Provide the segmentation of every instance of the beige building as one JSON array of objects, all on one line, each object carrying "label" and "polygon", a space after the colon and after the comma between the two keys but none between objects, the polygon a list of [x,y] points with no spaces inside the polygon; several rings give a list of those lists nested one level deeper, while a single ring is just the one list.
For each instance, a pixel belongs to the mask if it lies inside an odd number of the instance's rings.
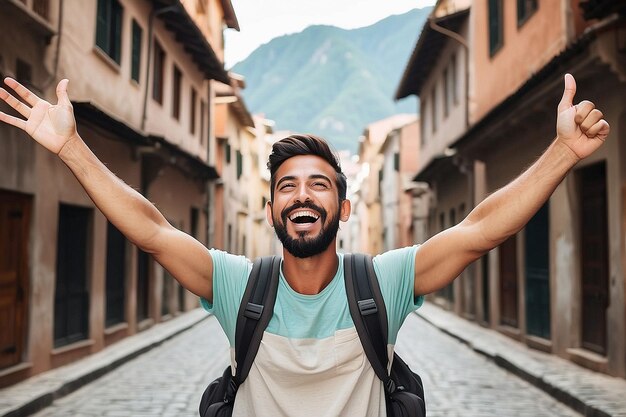
[{"label": "beige building", "polygon": [[[69,91],[81,135],[93,151],[121,179],[153,201],[170,222],[208,245],[209,182],[218,176],[213,165],[212,80],[231,82],[223,68],[221,35],[225,22],[236,28],[236,19],[229,1],[194,2],[131,0],[66,1],[10,0],[3,1],[0,25],[5,33],[0,40],[0,73],[13,76],[50,101],[57,101],[54,91],[58,79],[70,78]],[[106,346],[197,305],[197,298],[177,285],[165,271],[121,235],[96,208],[63,163],[15,129],[4,125],[0,126],[0,272],[0,387],[97,352]]]},{"label": "beige building", "polygon": [[371,123],[365,128],[363,137],[360,141],[358,150],[359,162],[364,170],[363,181],[360,185],[359,196],[360,203],[357,207],[358,218],[361,224],[361,251],[375,255],[384,251],[381,197],[381,190],[383,178],[383,164],[384,158],[380,150],[389,132],[414,120],[416,115],[406,114],[399,114]]},{"label": "beige building", "polygon": [[386,251],[397,248],[412,245],[419,242],[413,242],[412,202],[411,195],[405,192],[412,188],[411,180],[417,168],[417,162],[419,154],[419,123],[417,119],[390,131],[380,149],[382,157],[380,194],[383,234],[383,250]]},{"label": "beige building", "polygon": [[[415,212],[423,213],[420,217],[427,216],[426,235],[429,237],[455,224],[467,214],[467,209],[472,203],[466,168],[449,147],[466,130],[469,114],[467,95],[468,91],[467,71],[469,59],[468,48],[470,0],[458,1],[439,1],[433,9],[426,23],[404,73],[396,94],[397,100],[414,94],[420,97],[420,127],[420,150],[415,171],[414,181],[429,184],[429,190],[425,194],[422,187],[415,202]],[[474,288],[473,281],[463,276],[448,287],[436,293],[432,298],[440,304],[471,316],[474,314]],[[423,221],[416,220],[416,227],[423,228]]]},{"label": "beige building", "polygon": [[[468,18],[467,46],[469,53],[467,79],[468,126],[449,143],[452,164],[459,170],[443,167],[440,173],[421,178],[436,185],[436,203],[466,194],[469,208],[513,179],[536,159],[555,136],[556,107],[563,93],[563,73],[572,72],[578,83],[577,100],[590,99],[597,104],[612,127],[607,143],[595,154],[577,165],[523,230],[487,255],[468,272],[476,290],[472,296],[477,320],[531,347],[550,352],[592,369],[620,377],[626,377],[625,232],[626,152],[623,139],[626,114],[623,99],[626,94],[626,63],[624,56],[626,41],[626,4],[607,0],[561,0],[557,1],[472,2]],[[466,176],[469,193],[459,193],[453,185],[442,187],[442,180]],[[407,68],[401,90],[416,95],[406,74],[419,72],[416,67]],[[455,311],[465,311],[459,299],[452,302]],[[442,72],[432,65],[434,78]]]},{"label": "beige building", "polygon": [[255,164],[251,157],[255,139],[255,123],[240,94],[240,90],[245,86],[243,79],[237,75],[231,74],[234,80],[232,85],[215,83],[216,99],[215,125],[216,129],[218,166],[220,179],[215,187],[216,205],[215,239],[213,246],[231,253],[243,255],[251,253],[248,239],[251,228],[250,211],[250,196],[248,191],[250,186],[252,166]]},{"label": "beige building", "polygon": [[268,158],[271,152],[271,147],[275,139],[273,130],[274,122],[259,115],[255,115],[253,118],[255,122],[256,136],[255,143],[251,154],[252,162],[252,168],[251,179],[253,182],[250,187],[252,229],[251,233],[252,245],[251,251],[248,255],[250,259],[273,254],[282,254],[273,230],[267,221],[265,207],[270,198],[270,174],[267,164]]}]

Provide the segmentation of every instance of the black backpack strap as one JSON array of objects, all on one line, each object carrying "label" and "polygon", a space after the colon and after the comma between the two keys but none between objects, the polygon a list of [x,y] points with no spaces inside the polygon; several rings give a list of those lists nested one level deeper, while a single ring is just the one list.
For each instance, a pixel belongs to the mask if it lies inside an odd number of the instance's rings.
[{"label": "black backpack strap", "polygon": [[388,327],[386,310],[376,275],[373,266],[372,256],[363,254],[344,254],[344,273],[347,296],[351,315],[366,355],[377,376],[383,383],[387,392],[391,393],[395,391],[395,384],[389,376],[387,369],[388,362],[387,347]]},{"label": "black backpack strap", "polygon": [[277,292],[281,258],[277,256],[259,257],[254,262],[240,306],[236,323],[235,346],[236,373],[234,379],[237,387],[245,381],[258,351],[263,334],[271,318]]}]

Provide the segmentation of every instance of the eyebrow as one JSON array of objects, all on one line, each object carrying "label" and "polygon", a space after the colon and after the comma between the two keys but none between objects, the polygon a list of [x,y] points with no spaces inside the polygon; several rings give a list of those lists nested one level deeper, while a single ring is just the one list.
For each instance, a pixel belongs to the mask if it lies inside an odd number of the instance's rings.
[{"label": "eyebrow", "polygon": [[[326,176],[322,174],[313,174],[308,177],[309,181],[311,179],[322,179],[327,181],[331,184],[333,184],[331,180]],[[286,181],[293,181],[298,179],[296,178],[298,177],[289,175],[290,176],[285,176],[280,179],[276,184],[276,188],[277,188],[281,185],[280,184]]]}]

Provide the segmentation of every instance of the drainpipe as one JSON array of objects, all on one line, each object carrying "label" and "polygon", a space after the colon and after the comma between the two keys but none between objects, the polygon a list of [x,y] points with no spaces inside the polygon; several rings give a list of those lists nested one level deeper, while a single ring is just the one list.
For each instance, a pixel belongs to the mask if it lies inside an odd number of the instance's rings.
[{"label": "drainpipe", "polygon": [[172,5],[156,10],[152,9],[149,16],[148,31],[148,50],[145,77],[145,85],[142,114],[141,127],[141,131],[145,132],[145,127],[147,115],[147,105],[149,85],[149,79],[151,63],[151,59],[153,40],[153,32],[154,18],[164,13],[171,12],[177,12],[179,7]]},{"label": "drainpipe", "polygon": [[61,42],[61,38],[63,25],[63,18],[64,0],[59,0],[59,10],[57,26],[57,35],[56,44],[52,74],[50,76],[44,83],[41,89],[43,93],[48,87],[49,87],[51,83],[57,79],[57,77],[59,62]]},{"label": "drainpipe", "polygon": [[465,98],[466,102],[465,111],[465,121],[466,129],[470,128],[469,127],[469,59],[469,47],[467,42],[462,36],[455,32],[443,27],[438,25],[433,19],[429,19],[429,25],[431,29],[440,33],[458,42],[464,48],[465,52],[465,91],[466,95]]}]

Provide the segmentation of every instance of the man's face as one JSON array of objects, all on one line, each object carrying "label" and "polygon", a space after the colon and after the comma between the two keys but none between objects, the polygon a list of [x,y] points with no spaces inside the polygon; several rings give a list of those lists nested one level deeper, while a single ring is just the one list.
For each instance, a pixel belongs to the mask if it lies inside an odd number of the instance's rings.
[{"label": "man's face", "polygon": [[288,159],[280,166],[275,175],[276,181],[274,188],[274,200],[267,208],[268,220],[275,228],[276,234],[286,250],[295,257],[304,258],[316,255],[326,250],[335,239],[339,226],[339,220],[346,221],[349,216],[350,206],[347,200],[339,204],[336,180],[336,173],[330,164],[320,157],[309,155],[300,155]]}]

